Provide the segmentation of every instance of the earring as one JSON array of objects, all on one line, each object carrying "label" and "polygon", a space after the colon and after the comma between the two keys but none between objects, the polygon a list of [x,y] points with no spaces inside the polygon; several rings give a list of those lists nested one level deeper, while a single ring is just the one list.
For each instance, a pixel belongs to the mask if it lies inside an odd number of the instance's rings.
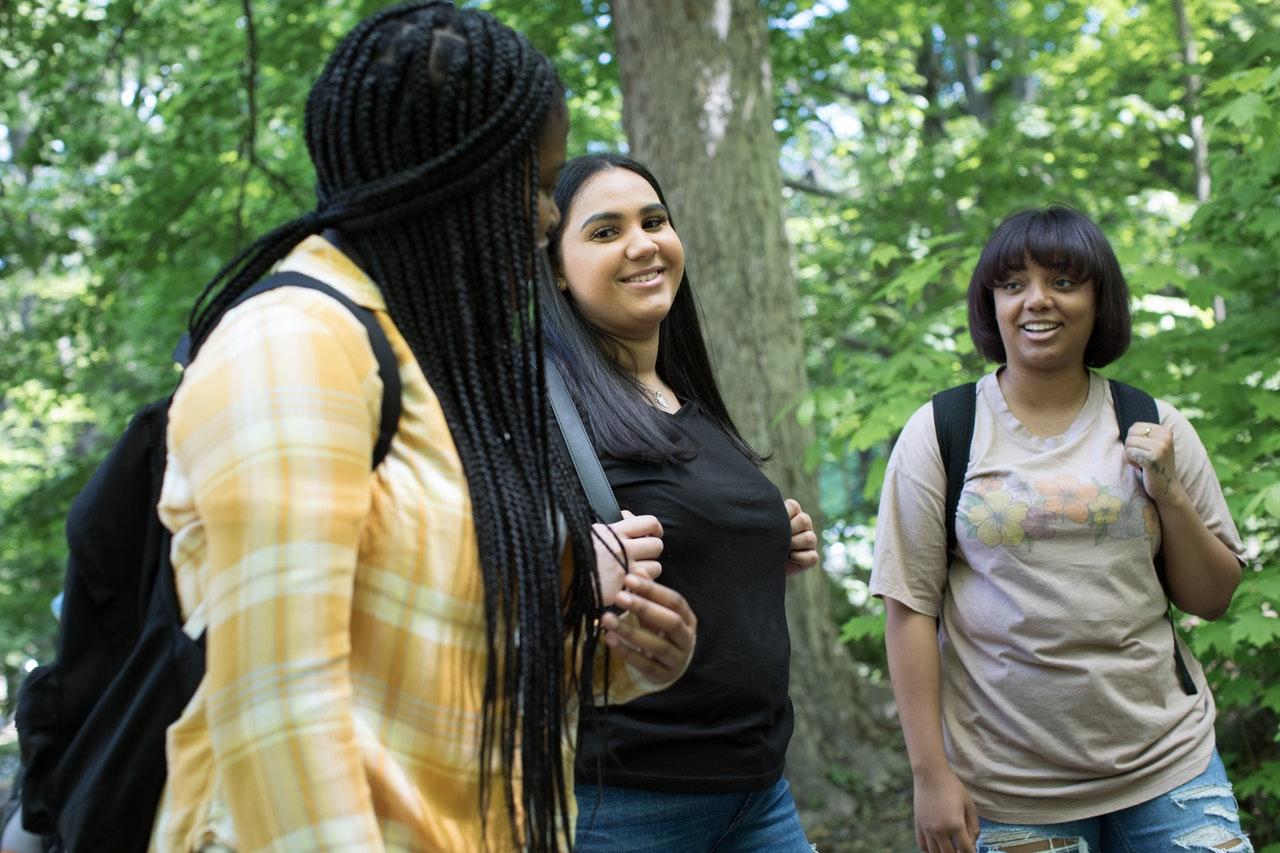
[{"label": "earring", "polygon": [[557,278],[556,283],[559,291],[564,292],[567,290],[567,281],[563,278]]}]

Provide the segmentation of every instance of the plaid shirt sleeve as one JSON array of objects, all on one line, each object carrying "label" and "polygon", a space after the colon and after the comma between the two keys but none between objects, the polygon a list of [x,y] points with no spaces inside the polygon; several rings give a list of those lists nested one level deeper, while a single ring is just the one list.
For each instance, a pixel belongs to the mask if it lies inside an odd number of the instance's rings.
[{"label": "plaid shirt sleeve", "polygon": [[360,532],[370,505],[370,455],[376,435],[377,368],[360,323],[321,294],[265,294],[227,314],[190,369],[171,408],[170,452],[189,475],[191,491],[209,543],[199,578],[207,625],[207,722],[213,753],[226,778],[228,804],[242,850],[382,849],[383,842],[357,745],[350,670],[352,594]]}]

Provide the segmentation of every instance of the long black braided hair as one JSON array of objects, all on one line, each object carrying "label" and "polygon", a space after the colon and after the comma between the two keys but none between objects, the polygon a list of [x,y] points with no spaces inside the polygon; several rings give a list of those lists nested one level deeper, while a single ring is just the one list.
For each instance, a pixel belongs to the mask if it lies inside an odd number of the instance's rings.
[{"label": "long black braided hair", "polygon": [[[196,303],[189,326],[194,350],[229,306],[302,239],[326,228],[338,228],[384,295],[390,314],[439,400],[466,473],[483,570],[488,656],[480,753],[481,815],[488,815],[494,750],[501,758],[502,791],[511,828],[527,849],[545,850],[569,843],[569,801],[561,754],[565,699],[571,689],[589,702],[596,637],[589,625],[600,608],[588,507],[562,446],[552,438],[542,370],[542,335],[535,283],[549,275],[537,244],[538,141],[544,125],[564,109],[563,92],[552,65],[524,39],[488,15],[439,2],[415,2],[388,8],[364,20],[340,42],[311,91],[306,108],[306,140],[317,174],[317,209],[264,235],[219,272]],[[563,593],[556,530],[561,519],[568,529],[576,569]],[[565,672],[565,640],[583,665]]]}]

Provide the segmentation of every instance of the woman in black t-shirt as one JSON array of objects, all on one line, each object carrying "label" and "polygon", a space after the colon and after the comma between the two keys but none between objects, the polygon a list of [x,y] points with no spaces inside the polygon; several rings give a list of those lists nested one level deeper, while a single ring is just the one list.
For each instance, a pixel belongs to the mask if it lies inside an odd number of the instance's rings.
[{"label": "woman in black t-shirt", "polygon": [[615,155],[588,155],[565,164],[554,194],[562,219],[549,238],[557,291],[546,293],[543,319],[549,357],[557,363],[582,414],[620,507],[657,517],[663,527],[660,582],[682,593],[699,617],[698,644],[685,676],[668,690],[604,711],[584,708],[576,764],[578,805],[577,850],[586,851],[810,850],[782,771],[794,720],[788,695],[789,641],[784,609],[784,577],[818,562],[811,520],[794,500],[785,500],[759,469],[761,458],[738,434],[720,396],[698,323],[697,308],[684,267],[684,251],[656,179],[640,163]]}]

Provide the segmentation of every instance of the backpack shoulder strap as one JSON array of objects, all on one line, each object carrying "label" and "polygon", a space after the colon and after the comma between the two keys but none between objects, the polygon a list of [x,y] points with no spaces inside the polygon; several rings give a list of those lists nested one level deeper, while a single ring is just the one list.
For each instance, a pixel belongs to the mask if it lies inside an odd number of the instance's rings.
[{"label": "backpack shoulder strap", "polygon": [[621,520],[622,516],[615,497],[580,417],[557,366],[549,359],[544,362],[546,378],[552,409],[557,423],[563,436],[576,472],[592,508],[602,521],[607,524]]},{"label": "backpack shoulder strap", "polygon": [[1109,379],[1119,432],[1119,441],[1124,442],[1133,423],[1141,421],[1159,424],[1159,415],[1157,406],[1153,397],[1140,389],[1120,382],[1114,379]]},{"label": "backpack shoulder strap", "polygon": [[[1153,397],[1144,391],[1113,379],[1109,379],[1118,428],[1118,440],[1123,443],[1126,439],[1130,429],[1136,422],[1160,423],[1158,408]],[[1182,656],[1178,643],[1177,629],[1172,616],[1172,602],[1166,613],[1173,634],[1175,670],[1185,694],[1194,695],[1199,691]],[[1164,558],[1162,550],[1154,556],[1155,571],[1168,595]]]},{"label": "backpack shoulder strap", "polygon": [[956,546],[955,521],[960,497],[968,464],[976,411],[976,383],[966,383],[937,393],[932,397],[934,426],[947,483],[944,518],[946,530],[948,556]]},{"label": "backpack shoulder strap", "polygon": [[[343,305],[364,327],[368,336],[383,384],[383,395],[381,405],[379,435],[372,454],[372,468],[377,468],[386,457],[397,428],[402,409],[400,376],[397,359],[385,334],[372,311],[359,305],[335,288],[317,279],[295,271],[287,271],[273,274],[244,291],[227,310],[265,292],[286,286],[301,287],[321,292]],[[185,333],[174,352],[174,360],[185,367],[190,361],[190,341]]]}]

